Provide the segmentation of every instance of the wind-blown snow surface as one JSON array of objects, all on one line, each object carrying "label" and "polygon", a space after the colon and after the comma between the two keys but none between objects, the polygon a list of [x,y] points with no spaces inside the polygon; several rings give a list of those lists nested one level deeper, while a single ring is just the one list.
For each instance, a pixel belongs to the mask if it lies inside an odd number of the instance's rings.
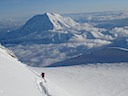
[{"label": "wind-blown snow surface", "polygon": [[48,85],[48,88],[55,85],[61,87],[61,89],[62,89],[70,95],[68,96],[128,96],[128,64],[126,63],[114,63],[110,64],[95,64],[97,65],[92,64],[86,65],[82,65],[66,67],[57,67],[51,68],[53,67],[47,68],[31,68],[34,70],[39,73],[43,71],[44,72],[46,73],[46,77],[47,83],[51,83],[51,85]]},{"label": "wind-blown snow surface", "polygon": [[41,95],[45,96],[45,94],[43,95],[38,89],[38,87],[36,82],[37,82],[36,78],[38,79],[36,75],[31,72],[32,71],[28,70],[29,69],[15,58],[11,56],[13,55],[8,54],[8,52],[5,48],[0,46],[0,96],[43,96]]}]

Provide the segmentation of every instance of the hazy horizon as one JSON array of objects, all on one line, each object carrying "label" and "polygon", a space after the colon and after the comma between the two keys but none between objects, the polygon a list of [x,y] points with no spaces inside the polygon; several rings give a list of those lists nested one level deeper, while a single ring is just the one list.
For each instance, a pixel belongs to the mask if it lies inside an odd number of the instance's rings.
[{"label": "hazy horizon", "polygon": [[94,1],[88,0],[75,0],[77,1],[72,0],[68,1],[68,0],[61,1],[57,0],[52,1],[48,0],[37,0],[39,1],[33,0],[2,0],[4,1],[0,1],[0,19],[3,19],[9,17],[19,17],[30,16],[35,14],[39,14],[47,12],[53,12],[61,14],[79,13],[81,13],[95,12],[110,11],[120,11],[122,10],[127,11],[128,7],[128,5],[127,7],[128,1],[126,0],[118,0],[114,1],[110,0],[93,0]]}]

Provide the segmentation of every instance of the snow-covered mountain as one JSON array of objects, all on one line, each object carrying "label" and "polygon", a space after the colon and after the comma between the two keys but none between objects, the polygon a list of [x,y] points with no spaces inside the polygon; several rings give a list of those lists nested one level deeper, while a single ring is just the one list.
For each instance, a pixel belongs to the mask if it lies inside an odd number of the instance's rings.
[{"label": "snow-covered mountain", "polygon": [[20,30],[24,31],[28,31],[32,32],[39,31],[51,30],[56,29],[56,30],[65,28],[69,28],[74,26],[78,24],[75,22],[75,21],[68,17],[64,17],[58,14],[54,13],[46,13],[42,15],[37,15],[31,18],[31,19],[26,22],[26,23]]},{"label": "snow-covered mountain", "polygon": [[50,43],[54,42],[55,43],[59,42],[63,42],[69,38],[73,37],[72,36],[72,34],[67,34],[67,32],[58,32],[59,30],[63,30],[71,28],[79,24],[77,23],[69,17],[64,17],[58,14],[52,13],[46,13],[42,15],[36,15],[27,21],[22,27],[17,30],[16,30],[2,34],[1,33],[0,40],[1,38],[1,43],[15,43],[13,44],[22,43],[29,42],[29,43],[33,42],[40,43]]},{"label": "snow-covered mountain", "polygon": [[36,15],[29,19],[22,27],[17,30],[11,32],[7,32],[9,33],[4,36],[7,38],[12,38],[10,39],[15,38],[22,37],[27,35],[34,34],[36,32],[41,32],[51,30],[57,30],[61,29],[70,28],[78,24],[79,23],[77,23],[69,17],[64,17],[58,14],[52,13],[47,13],[40,15]]},{"label": "snow-covered mountain", "polygon": [[0,45],[0,96],[27,96],[25,95],[30,96],[42,96],[42,95],[38,89],[38,87],[36,83],[34,82],[37,82],[37,78],[38,79],[36,75],[31,72],[28,68],[15,58],[14,54],[8,50],[4,47]]}]

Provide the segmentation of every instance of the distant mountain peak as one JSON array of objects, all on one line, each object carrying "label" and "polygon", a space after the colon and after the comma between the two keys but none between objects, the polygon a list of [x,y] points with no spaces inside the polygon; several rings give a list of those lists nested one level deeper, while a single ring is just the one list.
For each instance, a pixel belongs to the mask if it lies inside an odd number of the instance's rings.
[{"label": "distant mountain peak", "polygon": [[60,15],[55,13],[46,12],[45,15],[49,15],[47,16],[52,15]]},{"label": "distant mountain peak", "polygon": [[52,24],[53,24],[54,28],[54,29],[58,29],[69,28],[74,26],[78,24],[75,22],[75,21],[68,17],[64,17],[59,14],[54,13],[50,13],[48,12],[44,14],[47,15]]},{"label": "distant mountain peak", "polygon": [[37,15],[28,20],[25,25],[21,27],[21,30],[25,31],[23,30],[31,32],[40,31],[52,30],[56,29],[56,30],[60,29],[69,28],[76,25],[77,23],[75,21],[68,17],[64,17],[60,15],[55,13],[50,13],[48,12],[42,15]]}]

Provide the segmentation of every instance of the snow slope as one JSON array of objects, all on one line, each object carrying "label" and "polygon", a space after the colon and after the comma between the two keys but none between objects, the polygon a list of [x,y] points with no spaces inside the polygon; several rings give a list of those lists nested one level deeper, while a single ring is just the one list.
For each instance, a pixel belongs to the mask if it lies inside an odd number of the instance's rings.
[{"label": "snow slope", "polygon": [[[128,94],[128,65],[127,63],[99,64],[96,65],[92,64],[88,65],[83,65],[66,67],[36,68],[29,67],[29,69],[15,58],[14,59],[14,55],[12,55],[8,54],[9,51],[4,48],[5,47],[0,46],[0,77],[1,75],[0,82],[0,96],[51,96],[127,96]],[[45,81],[40,78],[40,73],[44,71],[46,75],[45,80],[47,81]]]},{"label": "snow slope", "polygon": [[[31,68],[34,70],[39,73],[43,71],[44,72],[46,73],[46,79],[48,83],[51,83],[51,85],[55,85],[60,87],[71,96],[128,96],[128,63],[113,63],[109,64],[98,64],[94,65],[94,64],[85,65],[81,65],[64,67],[59,67],[41,68]],[[48,85],[48,88],[50,88],[50,85]]]},{"label": "snow slope", "polygon": [[58,29],[69,28],[74,26],[78,24],[79,23],[77,23],[69,17],[64,17],[58,14],[54,13],[45,13],[49,18],[49,19],[52,23],[54,27],[52,28],[54,29]]},{"label": "snow slope", "polygon": [[0,76],[0,96],[71,96],[71,95],[60,87],[54,84],[49,80],[45,80],[41,78],[40,73],[38,74],[27,66],[23,65],[22,63],[12,56],[13,55],[8,54],[9,51],[4,47],[0,45]]},{"label": "snow slope", "polygon": [[0,96],[45,96],[45,94],[43,95],[38,89],[37,82],[36,84],[37,80],[35,79],[38,79],[36,75],[34,74],[24,65],[11,55],[7,53],[10,51],[8,51],[3,47],[0,45]]}]

